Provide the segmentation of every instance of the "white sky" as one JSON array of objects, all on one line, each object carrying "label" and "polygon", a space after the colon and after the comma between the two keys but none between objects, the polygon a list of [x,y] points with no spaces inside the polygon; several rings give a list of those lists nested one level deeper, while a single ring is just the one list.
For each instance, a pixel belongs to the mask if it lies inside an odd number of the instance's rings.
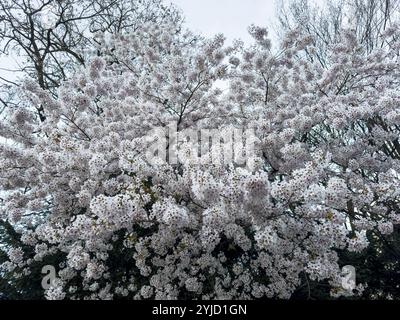
[{"label": "white sky", "polygon": [[227,38],[228,42],[238,38],[246,42],[252,41],[247,31],[248,26],[253,23],[262,26],[272,26],[274,20],[275,12],[276,0],[169,0],[183,10],[187,25],[191,30],[200,32],[207,36],[212,36],[218,33],[223,33]]},{"label": "white sky", "polygon": [[[223,33],[226,37],[228,42],[238,38],[242,39],[246,44],[250,43],[252,40],[247,31],[248,27],[252,24],[260,26],[268,27],[269,33],[271,40],[276,40],[274,26],[276,26],[276,12],[277,6],[280,1],[276,0],[164,0],[177,5],[183,12],[186,19],[186,23],[190,30],[199,32],[207,36],[212,36],[218,33]],[[310,0],[318,5],[322,5],[326,0]]]}]

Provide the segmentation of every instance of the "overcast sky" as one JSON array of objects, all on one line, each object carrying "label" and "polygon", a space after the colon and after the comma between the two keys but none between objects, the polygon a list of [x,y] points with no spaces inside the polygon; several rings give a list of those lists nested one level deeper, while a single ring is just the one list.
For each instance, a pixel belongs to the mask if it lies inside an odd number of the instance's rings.
[{"label": "overcast sky", "polygon": [[217,33],[224,33],[229,42],[236,38],[240,38],[246,42],[250,41],[250,37],[247,32],[248,26],[253,23],[262,26],[272,26],[275,13],[276,0],[169,0],[182,9],[188,26],[192,30],[200,32],[207,36],[211,36]]},{"label": "overcast sky", "polygon": [[[223,33],[229,42],[238,37],[248,44],[252,40],[247,31],[248,26],[252,24],[268,27],[270,32],[270,38],[274,41],[275,33],[273,28],[276,24],[276,10],[279,0],[165,0],[169,2],[176,4],[183,12],[186,19],[187,26],[194,31],[200,32],[207,36],[211,36],[217,33]],[[318,5],[322,5],[326,0],[310,0]]]}]

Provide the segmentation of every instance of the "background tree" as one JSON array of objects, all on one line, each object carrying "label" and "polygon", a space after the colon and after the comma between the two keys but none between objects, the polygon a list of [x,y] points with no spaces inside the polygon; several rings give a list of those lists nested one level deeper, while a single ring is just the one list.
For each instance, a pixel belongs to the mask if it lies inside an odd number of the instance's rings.
[{"label": "background tree", "polygon": [[322,67],[326,68],[330,62],[328,54],[330,46],[338,42],[340,33],[343,28],[350,28],[354,30],[367,55],[375,48],[382,48],[387,46],[387,43],[382,39],[381,35],[389,28],[398,23],[400,13],[400,2],[397,0],[362,0],[350,1],[344,0],[326,1],[320,6],[316,5],[313,1],[305,0],[295,0],[283,1],[281,0],[277,10],[278,26],[277,24],[278,35],[282,39],[287,32],[294,31],[301,31],[302,34],[310,35],[313,40],[314,52],[305,52],[309,59],[318,61]]},{"label": "background tree", "polygon": [[[99,1],[53,0],[32,0],[28,1],[16,0],[1,1],[0,8],[2,13],[0,19],[0,35],[1,53],[6,56],[15,56],[19,66],[13,69],[22,77],[29,77],[36,80],[41,88],[56,94],[56,88],[80,67],[85,65],[88,58],[101,54],[96,36],[102,37],[116,33],[121,34],[138,30],[145,23],[151,21],[155,23],[160,23],[167,20],[174,20],[178,23],[182,19],[177,10],[172,6],[165,6],[161,0],[148,0],[138,1],[134,0],[120,1],[113,0]],[[46,116],[42,106],[38,106],[38,114],[42,122]],[[10,81],[6,81],[5,92],[10,93]],[[4,98],[2,103],[6,105],[9,99]]]}]

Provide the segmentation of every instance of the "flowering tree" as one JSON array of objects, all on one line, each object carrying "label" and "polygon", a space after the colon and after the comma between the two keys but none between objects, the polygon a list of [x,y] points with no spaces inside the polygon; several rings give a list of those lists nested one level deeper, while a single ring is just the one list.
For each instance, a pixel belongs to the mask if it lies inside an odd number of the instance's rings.
[{"label": "flowering tree", "polygon": [[[147,23],[137,32],[100,40],[103,52],[72,78],[61,85],[56,98],[34,82],[26,82],[23,92],[26,103],[35,106],[42,105],[47,112],[45,122],[35,118],[28,108],[19,108],[1,128],[1,135],[16,144],[1,144],[0,185],[6,192],[0,217],[18,228],[18,241],[5,249],[8,259],[1,267],[8,285],[20,280],[27,284],[21,295],[35,287],[39,296],[42,267],[51,264],[57,271],[57,277],[44,292],[47,299],[104,299],[123,298],[146,299],[247,299],[268,297],[290,298],[302,285],[317,282],[328,284],[332,297],[361,294],[367,283],[359,283],[349,290],[343,283],[340,252],[361,252],[368,249],[369,238],[390,234],[400,221],[398,210],[400,157],[399,132],[399,41],[396,27],[388,28],[382,36],[388,47],[365,53],[353,31],[342,30],[338,41],[329,51],[330,67],[325,69],[305,55],[314,50],[312,38],[299,32],[290,32],[282,43],[279,53],[273,53],[266,29],[254,26],[249,29],[255,44],[246,48],[240,42],[225,47],[223,35],[205,39],[182,29],[171,21],[160,23]],[[233,128],[252,128],[255,136],[235,139],[236,147],[242,143],[256,145],[254,154],[245,153],[245,165],[228,160],[227,152],[221,156],[220,141],[214,140],[198,153],[198,136],[188,138],[188,131],[220,130],[225,145]],[[161,137],[168,138],[163,150],[148,154],[152,144]],[[230,88],[224,93],[217,86],[219,80],[225,81]],[[174,153],[178,161],[170,161]],[[169,157],[161,158],[164,151]]]}]

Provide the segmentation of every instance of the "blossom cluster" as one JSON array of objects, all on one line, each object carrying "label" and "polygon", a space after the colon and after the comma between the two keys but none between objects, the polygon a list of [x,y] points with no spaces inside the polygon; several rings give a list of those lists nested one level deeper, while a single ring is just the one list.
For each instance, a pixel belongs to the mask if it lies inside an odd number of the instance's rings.
[{"label": "blossom cluster", "polygon": [[[46,121],[39,123],[28,109],[19,109],[0,129],[1,135],[16,142],[1,144],[0,187],[7,191],[0,217],[20,226],[22,246],[8,250],[9,260],[2,268],[18,277],[28,274],[35,263],[56,257],[57,279],[45,294],[47,299],[107,299],[122,298],[145,299],[249,299],[267,297],[290,298],[305,277],[317,281],[328,281],[335,295],[341,287],[338,250],[360,252],[368,246],[367,233],[390,234],[400,221],[398,206],[400,188],[399,101],[399,42],[391,41],[391,49],[364,54],[351,31],[344,30],[342,42],[332,49],[330,67],[325,70],[316,62],[309,61],[303,53],[313,45],[310,39],[299,34],[289,34],[279,54],[272,53],[267,30],[255,26],[249,30],[256,43],[249,48],[240,43],[225,47],[223,35],[206,39],[170,24],[149,24],[134,33],[116,36],[104,43],[102,55],[92,59],[91,63],[59,88],[58,96],[54,97],[28,81],[23,88],[27,103],[44,106]],[[170,122],[176,122],[178,130],[219,128],[228,125],[255,128],[257,151],[246,166],[208,161],[169,163],[147,162],[148,134],[156,127],[167,127]],[[217,86],[219,80],[225,81],[230,88],[223,93]]]}]

